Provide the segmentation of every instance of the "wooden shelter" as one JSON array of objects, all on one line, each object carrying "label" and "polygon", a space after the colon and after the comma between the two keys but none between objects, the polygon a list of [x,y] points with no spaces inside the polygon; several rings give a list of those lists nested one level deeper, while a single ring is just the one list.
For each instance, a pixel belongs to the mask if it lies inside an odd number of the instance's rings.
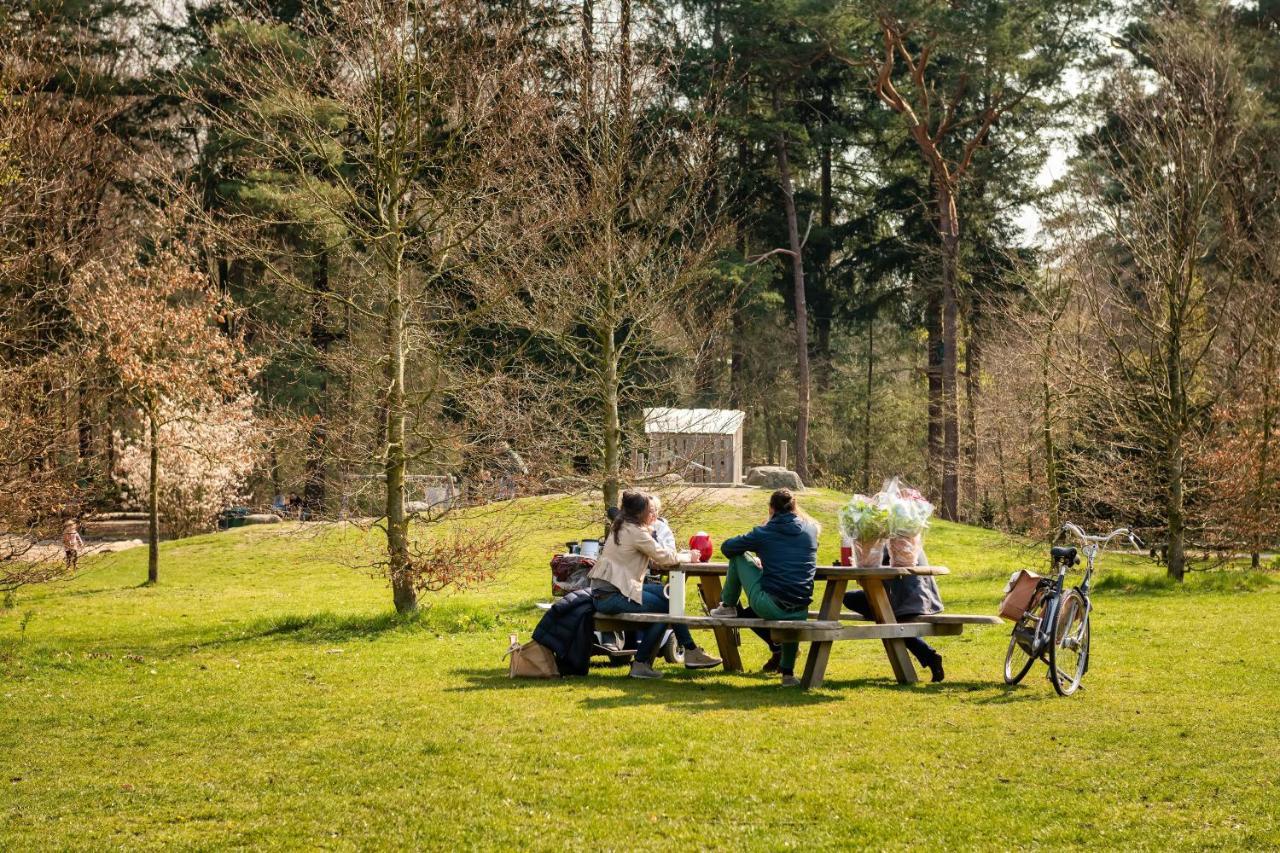
[{"label": "wooden shelter", "polygon": [[745,414],[739,410],[704,409],[648,408],[644,412],[646,440],[646,448],[633,454],[633,464],[638,472],[653,475],[675,473],[694,483],[737,485],[743,481],[743,427]]}]

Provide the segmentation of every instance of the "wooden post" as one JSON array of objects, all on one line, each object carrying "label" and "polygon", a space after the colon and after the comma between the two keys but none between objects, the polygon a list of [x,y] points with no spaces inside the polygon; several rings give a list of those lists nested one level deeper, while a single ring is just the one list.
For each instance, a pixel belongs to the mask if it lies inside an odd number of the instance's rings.
[{"label": "wooden post", "polygon": [[[893,611],[882,578],[863,578],[858,581],[866,593],[873,618],[879,625],[898,621]],[[896,679],[901,684],[915,683],[918,679],[904,642],[900,639],[884,639],[883,644]]]},{"label": "wooden post", "polygon": [[788,443],[785,439],[780,441],[780,466],[785,469],[788,464]]},{"label": "wooden post", "polygon": [[[810,645],[801,682],[804,689],[818,688],[822,685],[832,645],[832,641],[813,641]],[[839,578],[827,580],[822,603],[819,610],[819,620],[839,621],[848,580]]]}]

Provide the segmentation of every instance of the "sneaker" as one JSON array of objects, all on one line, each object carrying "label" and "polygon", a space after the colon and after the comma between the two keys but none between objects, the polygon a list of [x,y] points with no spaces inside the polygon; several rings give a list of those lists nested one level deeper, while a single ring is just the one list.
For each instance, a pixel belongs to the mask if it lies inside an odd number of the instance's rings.
[{"label": "sneaker", "polygon": [[637,661],[632,661],[629,674],[630,678],[647,679],[660,679],[663,677],[662,673],[655,670],[650,664]]},{"label": "sneaker", "polygon": [[706,653],[700,648],[684,649],[684,664],[687,669],[701,669],[712,668],[721,664],[722,660]]},{"label": "sneaker", "polygon": [[931,675],[931,682],[935,683],[944,681],[945,675],[942,657],[940,654],[935,656],[932,662],[928,665]]},{"label": "sneaker", "polygon": [[718,606],[712,609],[709,613],[710,617],[723,618],[738,618],[738,609],[736,605],[722,603]]},{"label": "sneaker", "polygon": [[800,686],[801,682],[794,674],[786,673],[781,676],[781,685],[784,687],[793,687]]},{"label": "sneaker", "polygon": [[779,671],[780,667],[780,652],[773,652],[770,657],[763,666],[761,671],[764,673],[774,673]]}]

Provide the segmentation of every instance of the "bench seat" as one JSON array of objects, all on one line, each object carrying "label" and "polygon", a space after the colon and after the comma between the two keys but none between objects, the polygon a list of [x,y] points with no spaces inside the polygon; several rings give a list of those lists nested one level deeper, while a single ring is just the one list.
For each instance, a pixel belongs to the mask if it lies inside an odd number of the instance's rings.
[{"label": "bench seat", "polygon": [[614,621],[624,621],[629,623],[650,624],[657,623],[682,624],[693,628],[712,629],[720,627],[731,628],[795,629],[800,627],[829,630],[838,630],[843,626],[836,621],[802,620],[769,620],[757,618],[742,618],[702,616],[673,616],[662,613],[629,613],[606,615],[597,612],[594,617],[597,624]]},{"label": "bench seat", "polygon": [[600,630],[623,630],[628,626],[651,624],[683,624],[692,629],[751,629],[755,628],[768,630],[775,641],[887,640],[929,636],[952,636],[962,633],[962,624],[933,624],[922,622],[871,624],[852,626],[833,620],[767,620],[755,618],[728,618],[704,616],[673,617],[667,614],[651,613],[609,615],[595,614],[595,627]]},{"label": "bench seat", "polygon": [[999,616],[988,615],[962,614],[941,613],[932,615],[916,617],[913,621],[938,625],[991,624],[1002,624],[1003,620]]},{"label": "bench seat", "polygon": [[[961,625],[968,624],[978,625],[987,624],[1001,624],[1003,620],[997,616],[966,614],[941,613],[932,615],[916,617],[908,621],[913,622],[946,625],[957,624]],[[874,622],[869,616],[855,612],[843,611],[838,618],[843,622]],[[809,611],[809,619],[817,619],[820,614],[816,611]]]}]

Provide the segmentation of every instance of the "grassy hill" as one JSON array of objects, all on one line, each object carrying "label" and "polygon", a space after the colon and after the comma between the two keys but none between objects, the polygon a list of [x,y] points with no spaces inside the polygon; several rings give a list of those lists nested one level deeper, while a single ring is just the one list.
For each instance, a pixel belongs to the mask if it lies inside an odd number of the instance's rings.
[{"label": "grassy hill", "polygon": [[[877,643],[838,643],[822,690],[782,690],[771,676],[673,670],[659,683],[629,681],[622,670],[601,668],[586,678],[544,683],[508,680],[500,657],[511,631],[527,638],[548,588],[547,561],[558,545],[596,529],[589,508],[574,498],[527,500],[469,523],[519,516],[520,548],[498,580],[480,590],[431,598],[418,618],[396,618],[384,583],[358,568],[377,539],[326,528],[248,528],[164,544],[160,586],[145,588],[145,550],[95,557],[76,582],[24,592],[0,621],[0,849],[191,846],[595,849],[1092,845],[1123,847],[1280,846],[1278,717],[1280,713],[1280,586],[1269,575],[1201,574],[1176,591],[1160,580],[1162,570],[1128,554],[1106,556],[1095,611],[1093,665],[1080,695],[1060,700],[1037,669],[1017,688],[1005,688],[999,676],[1008,632],[996,626],[938,640],[949,674],[943,685],[898,686]],[[931,560],[954,570],[940,585],[949,609],[992,613],[1010,570],[1042,562],[1044,548],[966,526],[938,523],[926,541]],[[760,520],[764,496],[743,490],[699,507],[677,530],[708,529],[718,542]],[[820,558],[834,560],[836,493],[814,491],[803,504],[827,526]],[[764,662],[764,646],[746,636],[742,651],[749,670]]]}]

